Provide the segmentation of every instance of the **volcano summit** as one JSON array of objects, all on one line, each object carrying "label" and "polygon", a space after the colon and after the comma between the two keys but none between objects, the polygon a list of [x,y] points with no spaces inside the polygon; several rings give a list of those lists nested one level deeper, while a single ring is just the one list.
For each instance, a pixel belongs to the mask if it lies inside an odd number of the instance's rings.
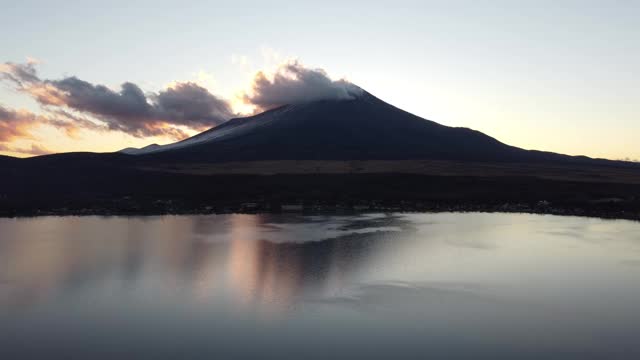
[{"label": "volcano summit", "polygon": [[157,160],[165,162],[206,162],[284,160],[436,160],[509,162],[532,161],[584,161],[585,159],[535,151],[527,151],[504,144],[480,132],[466,128],[448,127],[419,117],[397,108],[363,91],[348,99],[320,100],[279,107],[251,117],[232,119],[223,124],[183,141],[163,146],[152,146],[141,149],[125,149],[125,153],[138,155],[141,160]]}]

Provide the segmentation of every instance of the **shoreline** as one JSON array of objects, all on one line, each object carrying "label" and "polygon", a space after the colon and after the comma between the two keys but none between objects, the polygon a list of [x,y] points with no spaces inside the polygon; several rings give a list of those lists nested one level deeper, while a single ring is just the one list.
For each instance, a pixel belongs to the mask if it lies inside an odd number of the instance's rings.
[{"label": "shoreline", "polygon": [[534,175],[517,177],[497,176],[438,176],[399,174],[369,174],[259,175],[190,175],[184,174],[108,171],[102,168],[95,171],[81,167],[67,172],[56,171],[21,174],[20,172],[0,179],[0,217],[99,215],[106,216],[124,216],[294,212],[306,214],[332,214],[370,212],[495,212],[582,216],[610,219],[640,220],[640,183],[614,183],[542,179]]},{"label": "shoreline", "polygon": [[575,207],[531,206],[524,204],[512,204],[507,203],[499,205],[491,204],[442,204],[433,206],[381,206],[377,207],[351,206],[327,206],[303,207],[293,210],[271,209],[259,206],[248,208],[244,206],[218,208],[210,207],[189,209],[185,208],[127,209],[87,208],[72,209],[66,208],[58,208],[43,210],[20,211],[2,210],[0,214],[0,219],[9,219],[43,217],[78,217],[91,216],[114,217],[142,217],[165,216],[214,215],[245,214],[284,214],[308,216],[315,215],[349,215],[373,213],[479,213],[527,214],[582,217],[609,220],[617,220],[640,221],[640,212],[629,211],[622,209],[602,209]]}]

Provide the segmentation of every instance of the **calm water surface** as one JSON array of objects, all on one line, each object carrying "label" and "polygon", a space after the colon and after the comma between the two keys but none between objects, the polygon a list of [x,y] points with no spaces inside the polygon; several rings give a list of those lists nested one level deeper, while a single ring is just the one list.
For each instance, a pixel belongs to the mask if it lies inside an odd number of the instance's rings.
[{"label": "calm water surface", "polygon": [[100,358],[207,359],[263,358],[286,359],[332,358],[551,359],[640,359],[640,222],[513,214],[380,214],[353,216],[240,215],[140,217],[51,217],[27,219],[0,219],[0,358],[96,359]]}]

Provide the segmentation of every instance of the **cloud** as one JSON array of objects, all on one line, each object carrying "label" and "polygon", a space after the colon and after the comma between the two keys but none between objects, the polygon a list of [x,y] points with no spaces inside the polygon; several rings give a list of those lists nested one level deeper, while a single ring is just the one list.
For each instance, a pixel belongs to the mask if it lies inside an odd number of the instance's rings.
[{"label": "cloud", "polygon": [[38,62],[30,58],[26,64],[19,64],[8,62],[0,64],[0,76],[12,82],[18,87],[23,88],[31,84],[40,82],[40,79],[38,78],[35,66]]},{"label": "cloud", "polygon": [[44,108],[48,116],[46,122],[50,125],[65,131],[68,136],[75,139],[79,138],[78,134],[80,130],[105,131],[109,130],[106,126],[97,124],[81,116],[73,114],[64,110],[56,108]]},{"label": "cloud", "polygon": [[214,96],[206,89],[194,83],[177,83],[170,88],[148,96],[135,84],[128,82],[122,84],[118,93],[102,85],[95,85],[74,77],[69,77],[62,80],[47,81],[29,90],[30,94],[43,105],[65,107],[81,113],[87,113],[104,122],[109,129],[124,132],[137,137],[165,136],[180,140],[188,136],[179,126],[200,131],[205,130],[221,123],[232,117],[232,112],[227,102]]},{"label": "cloud", "polygon": [[[41,78],[37,73],[37,60],[30,60],[24,64],[7,62],[0,65],[0,78],[13,85],[16,90],[28,94],[42,106],[46,116],[35,117],[40,121],[65,131],[68,136],[76,138],[79,129],[120,131],[139,138],[161,136],[177,140],[187,138],[189,130],[202,131],[215,126],[235,116],[229,102],[213,94],[206,88],[194,82],[174,82],[166,89],[156,92],[145,92],[135,83],[124,81],[117,90],[72,76],[54,80]],[[363,91],[344,79],[332,80],[323,69],[307,68],[297,61],[288,61],[279,65],[274,72],[259,71],[253,78],[249,90],[241,94],[238,100],[256,110],[265,110],[283,105],[319,100],[335,99],[340,100],[352,99]],[[14,122],[15,129],[2,128],[7,137],[13,131],[20,134],[27,127],[28,117],[24,113],[21,122]],[[249,60],[239,58],[241,63]]]},{"label": "cloud", "polygon": [[0,143],[0,151],[12,152],[13,153],[18,153],[26,155],[43,155],[52,153],[53,152],[41,146],[34,143],[31,144],[30,147],[18,147]]},{"label": "cloud", "polygon": [[0,150],[35,154],[38,149],[44,151],[42,147],[34,144],[29,151],[22,151],[24,148],[17,149],[9,144],[16,140],[22,140],[27,139],[36,140],[32,134],[32,130],[44,125],[50,126],[63,131],[70,137],[77,137],[80,130],[88,128],[95,130],[104,130],[105,128],[95,124],[85,119],[78,118],[74,119],[71,114],[63,112],[52,112],[47,115],[37,115],[27,110],[22,109],[16,110],[0,105]]},{"label": "cloud", "polygon": [[250,91],[243,95],[243,101],[253,105],[260,109],[265,110],[283,105],[300,103],[319,100],[347,100],[352,99],[361,94],[363,90],[351,83],[343,79],[337,80],[331,80],[324,70],[308,68],[296,61],[290,61],[280,65],[276,71],[270,76],[261,70],[254,76]]},{"label": "cloud", "polygon": [[0,142],[8,142],[18,138],[31,138],[30,130],[35,127],[40,125],[38,117],[34,114],[25,110],[13,110],[0,105]]},{"label": "cloud", "polygon": [[160,92],[154,96],[154,102],[155,110],[159,116],[170,119],[172,123],[183,125],[191,128],[198,129],[209,128],[222,122],[228,119],[233,115],[229,105],[226,101],[219,98],[213,95],[206,89],[194,83],[188,82],[186,83],[178,83],[172,87]]},{"label": "cloud", "polygon": [[93,84],[73,76],[57,80],[43,80],[38,77],[33,63],[22,64],[4,63],[0,69],[5,78],[15,84],[17,89],[29,94],[42,105],[49,108],[67,109],[93,116],[111,130],[121,131],[137,137],[166,136],[175,139],[182,139],[188,136],[181,127],[199,131],[205,130],[221,123],[232,117],[233,113],[228,103],[212,94],[206,88],[191,82],[177,82],[168,89],[155,93],[145,94],[137,84],[129,82],[123,83],[117,92],[103,85]]},{"label": "cloud", "polygon": [[0,105],[0,151],[26,154],[27,155],[41,155],[50,152],[39,145],[32,143],[30,148],[17,147],[10,144],[11,141],[18,139],[34,139],[30,132],[34,128],[42,125],[42,119],[36,115],[26,110],[13,110]]}]

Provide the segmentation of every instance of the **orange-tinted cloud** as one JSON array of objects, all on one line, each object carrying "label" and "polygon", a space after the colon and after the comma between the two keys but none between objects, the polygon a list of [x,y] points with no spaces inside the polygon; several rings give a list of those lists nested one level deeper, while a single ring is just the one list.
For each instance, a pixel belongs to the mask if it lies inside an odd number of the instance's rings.
[{"label": "orange-tinted cloud", "polygon": [[9,62],[4,63],[0,65],[0,76],[12,82],[18,87],[23,88],[28,85],[40,82],[40,79],[38,78],[35,66],[38,62],[31,60],[24,64],[20,64]]},{"label": "orange-tinted cloud", "polygon": [[0,105],[0,151],[5,151],[35,155],[38,155],[51,152],[38,144],[33,142],[30,148],[17,147],[11,143],[17,140],[36,140],[32,133],[33,130],[44,125],[54,127],[65,132],[70,136],[77,137],[78,132],[83,129],[90,127],[95,130],[99,130],[101,128],[85,119],[86,123],[79,123],[82,119],[72,119],[64,113],[46,115],[37,115],[27,110],[21,109],[15,110]]},{"label": "orange-tinted cloud", "polygon": [[[72,110],[78,113],[89,115],[102,123],[110,130],[121,131],[137,137],[166,136],[175,139],[182,139],[188,136],[181,128],[192,129],[198,131],[206,130],[231,118],[233,113],[228,103],[212,94],[206,89],[194,83],[176,83],[170,88],[156,93],[146,94],[135,84],[128,82],[122,84],[119,91],[115,91],[103,85],[93,84],[75,77],[69,77],[58,80],[43,80],[38,77],[34,62],[25,64],[5,63],[0,68],[0,73],[14,85],[16,89],[28,94],[43,106],[59,110]],[[76,125],[88,125],[84,123]]]},{"label": "orange-tinted cloud", "polygon": [[82,116],[76,115],[61,109],[55,108],[46,108],[47,117],[46,118],[46,123],[50,125],[66,132],[67,136],[76,139],[79,137],[80,130],[103,131],[108,131],[107,127],[95,123]]},{"label": "orange-tinted cloud", "polygon": [[30,130],[35,127],[41,125],[36,115],[25,110],[14,110],[6,108],[0,105],[0,143],[11,141],[17,138],[31,138]]},{"label": "orange-tinted cloud", "polygon": [[22,147],[9,145],[0,143],[0,151],[2,151],[27,155],[32,155],[36,156],[39,155],[43,155],[52,153],[53,152],[45,148],[40,145],[33,143],[28,147]]}]

